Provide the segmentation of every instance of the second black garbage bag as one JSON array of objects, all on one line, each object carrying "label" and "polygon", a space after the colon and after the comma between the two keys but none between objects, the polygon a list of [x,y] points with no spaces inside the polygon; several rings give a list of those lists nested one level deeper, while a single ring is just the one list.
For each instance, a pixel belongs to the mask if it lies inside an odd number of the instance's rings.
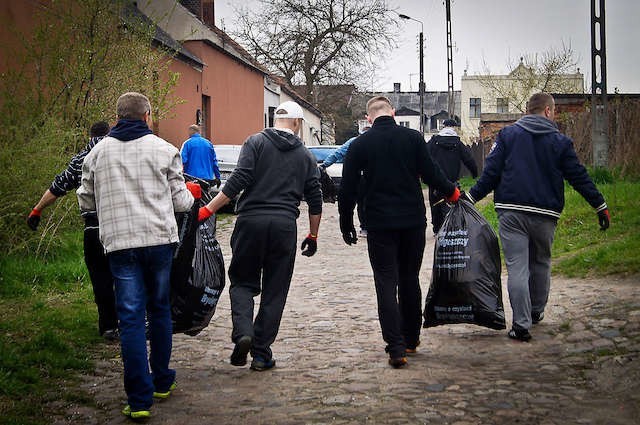
[{"label": "second black garbage bag", "polygon": [[497,236],[489,224],[470,202],[461,200],[452,206],[437,236],[434,254],[434,259],[431,284],[426,298],[424,314],[424,328],[447,324],[470,323],[494,329],[506,329],[502,297],[500,253]]},{"label": "second black garbage bag", "polygon": [[204,189],[202,199],[196,199],[192,208],[189,212],[176,214],[180,239],[174,257],[171,276],[171,306],[173,326],[173,333],[184,333],[190,335],[196,335],[209,324],[215,312],[218,301],[225,285],[225,272],[223,255],[215,235],[216,229],[216,219],[215,215],[202,222],[198,222],[198,209],[211,199],[205,183],[198,181]]}]

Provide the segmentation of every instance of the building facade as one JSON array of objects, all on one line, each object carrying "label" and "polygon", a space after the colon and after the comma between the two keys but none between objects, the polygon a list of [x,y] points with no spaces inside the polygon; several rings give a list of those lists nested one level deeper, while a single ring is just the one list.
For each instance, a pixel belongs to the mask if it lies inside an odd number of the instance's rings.
[{"label": "building facade", "polygon": [[[526,111],[526,101],[531,95],[541,90],[536,88],[526,89],[525,79],[522,75],[530,72],[521,62],[509,75],[467,75],[466,70],[461,79],[461,107],[460,111],[461,123],[461,137],[465,143],[469,144],[477,141],[480,136],[480,127],[483,114],[519,114]],[[584,93],[584,77],[579,71],[573,74],[566,74],[554,77],[558,80],[565,93]],[[491,120],[496,117],[486,117]]]}]

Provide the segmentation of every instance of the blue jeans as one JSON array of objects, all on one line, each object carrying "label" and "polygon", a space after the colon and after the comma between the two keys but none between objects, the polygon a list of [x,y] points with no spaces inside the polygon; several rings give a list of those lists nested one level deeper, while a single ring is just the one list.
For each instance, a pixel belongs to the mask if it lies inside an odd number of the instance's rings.
[{"label": "blue jeans", "polygon": [[[147,410],[153,403],[153,391],[166,392],[175,380],[175,371],[169,368],[172,346],[172,329],[170,299],[170,274],[174,249],[173,244],[121,250],[109,253],[108,257],[115,284],[116,305],[121,337],[121,350],[124,367],[124,387],[132,410]],[[145,312],[149,321],[150,329],[150,354],[148,358],[145,331]]]}]

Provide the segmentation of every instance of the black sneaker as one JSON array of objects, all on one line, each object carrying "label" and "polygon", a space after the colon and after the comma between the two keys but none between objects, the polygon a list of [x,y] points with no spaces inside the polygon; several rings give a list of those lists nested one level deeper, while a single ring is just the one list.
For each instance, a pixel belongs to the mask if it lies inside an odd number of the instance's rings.
[{"label": "black sneaker", "polygon": [[235,366],[242,366],[246,365],[247,361],[247,355],[251,349],[252,343],[252,339],[249,335],[245,335],[240,337],[236,343],[233,351],[230,357],[230,363]]},{"label": "black sneaker", "polygon": [[525,342],[528,342],[533,338],[527,329],[520,329],[512,328],[508,333],[509,338]]},{"label": "black sneaker", "polygon": [[263,371],[271,369],[276,366],[275,365],[275,360],[273,359],[266,360],[260,357],[255,357],[252,361],[250,368],[251,370],[258,371]]},{"label": "black sneaker", "polygon": [[536,324],[540,322],[544,319],[544,312],[537,312],[533,311],[531,314],[533,324]]},{"label": "black sneaker", "polygon": [[119,341],[120,337],[119,331],[116,327],[115,329],[109,329],[103,332],[102,336],[106,341],[110,342],[114,342]]}]

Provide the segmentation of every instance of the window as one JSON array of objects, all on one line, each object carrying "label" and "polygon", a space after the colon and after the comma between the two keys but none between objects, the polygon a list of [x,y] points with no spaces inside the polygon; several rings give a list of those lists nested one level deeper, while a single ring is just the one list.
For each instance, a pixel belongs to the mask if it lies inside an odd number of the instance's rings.
[{"label": "window", "polygon": [[271,128],[274,126],[274,118],[276,107],[270,107],[272,106],[268,107],[268,121],[266,127]]},{"label": "window", "polygon": [[479,98],[470,98],[469,102],[470,108],[470,113],[469,111],[470,118],[480,118],[481,110],[481,99]]},{"label": "window", "polygon": [[497,98],[496,101],[496,112],[499,113],[508,113],[509,111],[508,102],[508,98]]},{"label": "window", "polygon": [[408,127],[409,129],[410,125],[409,121],[400,121],[399,124],[400,126],[407,127]]}]

